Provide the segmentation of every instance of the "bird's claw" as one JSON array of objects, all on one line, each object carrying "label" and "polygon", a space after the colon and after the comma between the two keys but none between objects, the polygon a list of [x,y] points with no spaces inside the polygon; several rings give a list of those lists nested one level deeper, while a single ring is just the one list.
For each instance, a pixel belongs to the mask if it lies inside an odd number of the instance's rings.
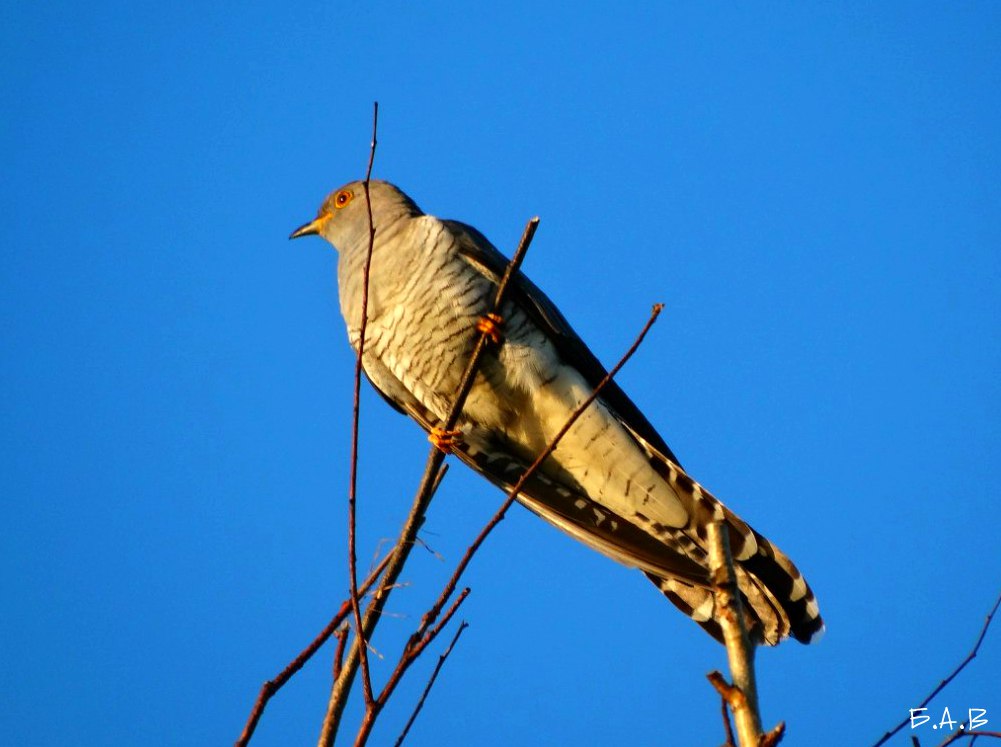
[{"label": "bird's claw", "polygon": [[456,444],[461,441],[462,434],[461,430],[446,430],[434,426],[428,436],[428,440],[437,448],[445,454],[451,454]]},{"label": "bird's claw", "polygon": [[501,330],[504,320],[500,315],[493,313],[488,313],[478,318],[476,326],[478,331],[487,335],[494,344],[499,344],[503,339],[503,335]]}]

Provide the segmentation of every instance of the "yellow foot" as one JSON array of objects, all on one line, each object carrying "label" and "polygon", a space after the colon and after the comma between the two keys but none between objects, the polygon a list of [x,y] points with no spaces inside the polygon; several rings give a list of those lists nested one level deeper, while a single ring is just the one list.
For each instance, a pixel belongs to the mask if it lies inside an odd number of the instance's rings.
[{"label": "yellow foot", "polygon": [[478,331],[487,335],[494,344],[499,344],[503,338],[501,330],[503,323],[503,317],[493,313],[488,313],[478,319],[476,327]]},{"label": "yellow foot", "polygon": [[446,454],[451,454],[456,443],[461,441],[462,431],[458,430],[447,431],[437,427],[434,427],[428,436],[428,440],[437,448]]}]

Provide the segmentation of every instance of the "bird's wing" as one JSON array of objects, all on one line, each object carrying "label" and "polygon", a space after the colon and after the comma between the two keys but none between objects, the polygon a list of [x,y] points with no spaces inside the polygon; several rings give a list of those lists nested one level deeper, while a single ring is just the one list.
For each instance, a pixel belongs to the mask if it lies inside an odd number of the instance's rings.
[{"label": "bird's wing", "polygon": [[[680,553],[667,552],[664,544],[633,523],[569,485],[553,481],[542,471],[537,471],[526,481],[517,497],[523,505],[578,540],[622,564],[639,568],[650,574],[682,579],[702,587],[708,583],[707,573],[700,564]],[[509,493],[530,465],[502,443],[492,443],[476,447],[461,441],[454,446],[454,454],[464,463],[487,478],[505,492]],[[427,431],[441,424],[435,415],[410,394],[385,366],[376,359],[366,359],[366,374],[380,395],[395,409],[410,416]]]},{"label": "bird's wing", "polygon": [[414,419],[421,427],[430,432],[434,427],[440,425],[438,420],[404,385],[377,357],[366,355],[364,362],[364,370],[366,377],[378,393],[393,409]]},{"label": "bird's wing", "polygon": [[[699,587],[707,587],[709,580],[707,570],[694,560],[680,553],[668,551],[664,544],[635,524],[567,484],[550,479],[543,470],[537,470],[525,481],[517,497],[524,506],[580,542],[624,565],[638,568],[654,576],[682,579]],[[459,441],[454,453],[465,464],[486,477],[505,492],[510,492],[530,465],[501,444],[494,444],[497,448],[476,448]]]},{"label": "bird's wing", "polygon": [[[382,398],[389,405],[397,412],[405,415],[410,414],[407,407],[399,402],[392,396],[378,383],[369,370],[365,370],[364,372],[369,382],[375,390]],[[365,368],[372,368],[371,363]]]},{"label": "bird's wing", "polygon": [[[535,284],[519,271],[510,284],[509,298],[525,312],[539,328],[546,333],[564,362],[578,370],[591,387],[596,387],[608,372],[554,304]],[[460,255],[483,275],[498,284],[510,261],[495,248],[485,236],[472,226],[453,220],[443,221],[455,237]],[[676,464],[680,462],[657,431],[614,380],[602,390],[601,397],[607,407],[613,411],[632,434],[662,456]]]}]

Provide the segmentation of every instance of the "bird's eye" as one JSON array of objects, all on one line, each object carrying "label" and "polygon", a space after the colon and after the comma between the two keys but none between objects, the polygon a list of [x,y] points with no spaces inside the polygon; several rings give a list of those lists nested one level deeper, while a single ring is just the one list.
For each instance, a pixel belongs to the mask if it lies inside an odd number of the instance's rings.
[{"label": "bird's eye", "polygon": [[337,208],[343,208],[352,200],[353,194],[347,190],[341,190],[334,196],[334,206]]}]

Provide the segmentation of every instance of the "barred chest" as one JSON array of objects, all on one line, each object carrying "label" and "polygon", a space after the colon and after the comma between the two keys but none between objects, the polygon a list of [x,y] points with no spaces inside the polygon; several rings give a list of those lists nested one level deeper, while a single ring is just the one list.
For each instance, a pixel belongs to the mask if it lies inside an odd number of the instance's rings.
[{"label": "barred chest", "polygon": [[[446,415],[477,336],[475,325],[479,316],[490,310],[495,286],[456,254],[454,241],[438,220],[426,216],[410,222],[409,231],[376,241],[370,276],[365,360],[376,359],[392,373],[415,398],[442,418]],[[338,268],[341,309],[347,323],[350,342],[357,351],[360,332],[365,249],[342,253]]]}]

